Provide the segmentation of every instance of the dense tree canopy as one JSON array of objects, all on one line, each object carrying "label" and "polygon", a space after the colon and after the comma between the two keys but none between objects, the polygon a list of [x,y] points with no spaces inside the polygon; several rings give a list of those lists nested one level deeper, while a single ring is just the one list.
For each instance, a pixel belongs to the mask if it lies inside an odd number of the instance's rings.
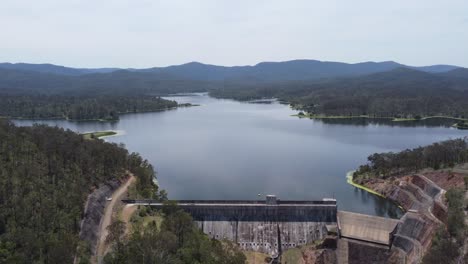
[{"label": "dense tree canopy", "polygon": [[452,167],[457,164],[468,162],[468,138],[463,139],[454,139],[432,144],[428,146],[405,150],[398,153],[388,152],[390,153],[374,153],[368,157],[369,164],[361,166],[357,172],[356,170],[356,175],[370,175],[373,177],[384,177],[396,174],[410,173],[418,171],[425,168],[432,168],[437,169],[447,167]]},{"label": "dense tree canopy", "polygon": [[[464,209],[465,205],[464,196],[464,190],[458,189],[449,189],[445,195],[448,205],[448,219],[447,228],[441,227],[435,235],[432,241],[432,246],[423,259],[424,264],[455,263],[461,252],[460,248],[463,248],[463,244],[468,232],[465,220]],[[468,256],[465,255],[465,262],[468,258]]]},{"label": "dense tree canopy", "polygon": [[307,112],[312,115],[334,115],[347,116],[368,115],[372,117],[418,117],[441,115],[468,118],[468,69],[459,69],[446,73],[433,74],[402,68],[390,71],[359,77],[309,81],[280,82],[265,84],[247,84],[225,83],[221,89],[212,90],[210,94],[215,97],[230,98],[238,100],[246,100],[275,97],[289,102],[295,107]]},{"label": "dense tree canopy", "polygon": [[72,263],[79,239],[78,234],[86,197],[95,188],[108,180],[123,177],[127,170],[133,171],[137,177],[137,191],[150,197],[155,194],[157,188],[153,182],[154,172],[149,164],[136,154],[130,154],[123,147],[100,140],[84,140],[82,136],[71,131],[39,125],[31,127],[17,127],[5,120],[0,121],[0,263]]},{"label": "dense tree canopy", "polygon": [[55,118],[59,119],[80,120],[94,120],[98,119],[105,120],[117,120],[122,113],[132,113],[158,111],[173,108],[178,106],[177,102],[163,99],[159,97],[151,96],[100,96],[96,97],[82,96],[49,96],[45,95],[29,96],[16,96],[0,95],[0,116],[5,116],[14,118],[45,119]]},{"label": "dense tree canopy", "polygon": [[[78,236],[86,198],[95,188],[109,180],[123,178],[129,170],[137,177],[134,195],[144,198],[160,199],[165,196],[165,192],[159,192],[154,182],[155,173],[151,164],[135,153],[130,153],[122,146],[105,142],[98,139],[87,140],[72,131],[40,125],[29,127],[18,127],[5,120],[0,120],[0,263],[72,263],[77,251],[83,248]],[[128,239],[123,235],[125,228],[122,222],[116,221],[110,227],[108,239],[114,246],[112,253],[105,258],[107,263],[245,263],[245,257],[237,248],[230,244],[212,240],[195,227],[190,216],[174,207],[169,206],[160,228],[155,225],[143,226],[135,230]]]},{"label": "dense tree canopy", "polygon": [[169,210],[165,210],[165,215],[159,228],[157,223],[154,221],[145,226],[141,225],[134,226],[134,230],[129,237],[125,237],[122,227],[122,222],[116,221],[109,229],[113,243],[113,250],[105,256],[104,261],[107,264],[117,264],[134,263],[151,264],[155,263],[174,264],[238,264],[245,263],[246,259],[242,252],[232,242],[226,241],[221,242],[217,240],[208,238],[204,233],[195,226],[190,215],[174,207]]}]

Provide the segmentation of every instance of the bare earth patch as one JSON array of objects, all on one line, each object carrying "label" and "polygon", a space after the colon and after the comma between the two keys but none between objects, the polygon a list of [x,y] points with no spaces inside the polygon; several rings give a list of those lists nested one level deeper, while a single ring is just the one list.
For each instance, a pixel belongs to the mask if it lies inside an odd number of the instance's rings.
[{"label": "bare earth patch", "polygon": [[97,256],[104,256],[108,249],[108,245],[105,242],[108,233],[107,228],[112,222],[112,217],[116,207],[121,203],[120,201],[126,193],[128,187],[137,179],[131,173],[128,180],[117,189],[112,195],[112,199],[106,206],[104,214],[101,223],[99,232],[99,236],[97,247]]}]

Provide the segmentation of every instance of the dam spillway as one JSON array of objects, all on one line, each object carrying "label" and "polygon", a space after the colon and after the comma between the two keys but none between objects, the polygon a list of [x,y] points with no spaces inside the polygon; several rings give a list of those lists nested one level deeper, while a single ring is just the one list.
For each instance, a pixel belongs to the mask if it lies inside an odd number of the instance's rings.
[{"label": "dam spillway", "polygon": [[[226,239],[237,243],[242,249],[262,252],[272,255],[277,255],[283,250],[310,243],[324,238],[331,229],[336,230],[337,220],[337,210],[336,199],[325,199],[317,201],[282,201],[273,196],[267,196],[265,200],[177,200],[178,206],[191,215],[200,229],[211,238],[220,239]],[[122,200],[126,203],[141,205],[148,205],[159,209],[163,207],[163,203],[150,200]]]}]

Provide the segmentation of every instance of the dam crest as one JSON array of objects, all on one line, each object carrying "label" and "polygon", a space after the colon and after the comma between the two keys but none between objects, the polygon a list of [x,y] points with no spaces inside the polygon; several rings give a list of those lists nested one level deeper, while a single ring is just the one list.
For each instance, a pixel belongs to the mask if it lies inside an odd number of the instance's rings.
[{"label": "dam crest", "polygon": [[[265,200],[177,200],[179,207],[190,214],[199,228],[210,237],[216,239],[225,239],[235,242],[244,250],[258,251],[272,255],[279,255],[281,251],[323,239],[331,231],[336,230],[337,222],[337,207],[335,199],[325,199],[317,201],[282,201],[272,195],[268,195]],[[147,205],[158,208],[162,208],[164,204],[148,200],[122,200],[126,203],[142,205]]]}]

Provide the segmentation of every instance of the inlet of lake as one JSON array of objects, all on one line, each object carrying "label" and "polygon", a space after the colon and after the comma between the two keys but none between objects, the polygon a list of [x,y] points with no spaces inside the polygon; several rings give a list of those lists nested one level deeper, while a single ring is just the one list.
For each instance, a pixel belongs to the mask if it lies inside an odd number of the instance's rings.
[{"label": "inlet of lake", "polygon": [[355,188],[346,182],[346,173],[366,163],[369,155],[378,152],[398,151],[429,144],[434,142],[468,135],[468,131],[459,130],[445,126],[389,124],[376,122],[354,121],[348,124],[292,117],[297,111],[275,101],[268,103],[248,103],[212,98],[203,93],[168,98],[182,103],[200,104],[198,106],[160,112],[121,115],[120,121],[112,123],[100,122],[74,122],[55,120],[36,121],[20,120],[13,121],[19,125],[30,125],[35,122],[66,128],[79,132],[110,130],[124,131],[121,135],[104,139],[109,142],[123,143],[131,151],[138,152],[155,166],[160,187],[168,191],[170,199],[264,199],[264,194],[275,194],[281,199],[312,200],[326,198],[337,198],[338,209],[393,218],[401,216],[401,212],[397,206],[389,201]]}]

